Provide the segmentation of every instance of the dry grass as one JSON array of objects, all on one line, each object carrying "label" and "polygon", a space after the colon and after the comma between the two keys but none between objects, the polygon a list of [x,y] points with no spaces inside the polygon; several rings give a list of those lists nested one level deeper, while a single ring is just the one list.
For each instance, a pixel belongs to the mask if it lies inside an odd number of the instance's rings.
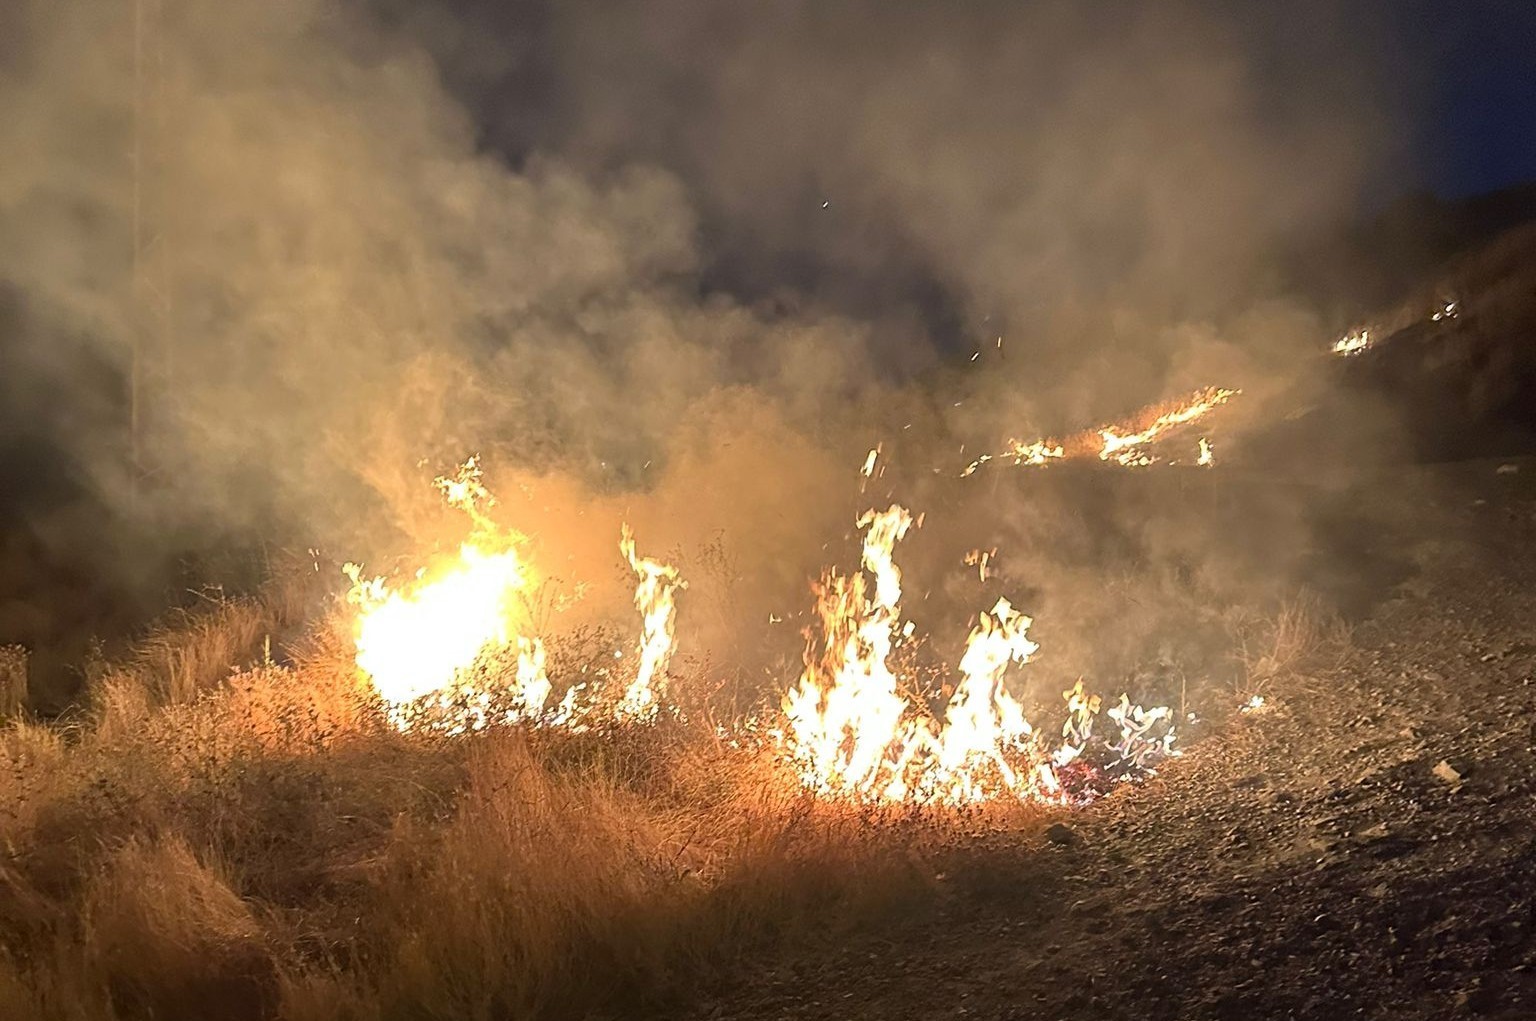
[{"label": "dry grass", "polygon": [[1229,629],[1242,669],[1234,689],[1237,704],[1242,704],[1257,696],[1264,698],[1279,679],[1287,678],[1291,684],[1337,667],[1350,649],[1349,626],[1315,595],[1304,592],[1285,603],[1273,614],[1261,615],[1246,611],[1234,611],[1229,621]]},{"label": "dry grass", "polygon": [[[216,1003],[219,1018],[335,1019],[538,1017],[617,1009],[659,1011],[759,947],[814,938],[907,905],[929,887],[943,847],[939,827],[880,825],[880,818],[816,803],[799,794],[766,756],[724,745],[707,725],[670,722],[597,734],[506,729],[452,738],[392,730],[323,634],[300,669],[259,664],[192,698],[155,669],[117,670],[103,680],[90,721],[69,732],[19,723],[0,733],[0,1018],[203,1020]],[[170,661],[187,673],[218,658],[193,651]],[[235,644],[210,639],[211,625],[181,633],[222,650]],[[215,619],[244,628],[243,608]]]},{"label": "dry grass", "polygon": [[24,647],[13,645],[0,645],[0,720],[16,719],[25,711],[28,701],[28,652]]},{"label": "dry grass", "polygon": [[[123,662],[102,665],[88,674],[93,704],[143,703],[144,708],[190,703],[227,681],[239,669],[270,660],[274,645],[313,616],[327,592],[326,575],[314,561],[288,553],[275,556],[269,565],[270,579],[255,595],[232,597],[205,595],[197,605],[173,612],[139,641]],[[0,660],[0,681],[5,664]]]},{"label": "dry grass", "polygon": [[[0,731],[0,1018],[179,1021],[217,1017],[300,1021],[560,1017],[596,1013],[661,1016],[759,951],[832,939],[842,929],[911,913],[953,862],[958,835],[983,825],[1017,831],[1039,823],[1030,808],[984,820],[919,813],[892,815],[820,803],[800,793],[769,755],[720,741],[703,704],[685,721],[591,732],[506,728],[459,736],[394,730],[351,669],[346,629],[331,620],[311,634],[289,667],[259,655],[262,639],[303,604],[264,600],[213,602],[98,679],[92,712],[65,728],[17,722]],[[1254,692],[1280,675],[1318,667],[1342,637],[1316,600],[1300,600],[1274,618],[1232,618]],[[585,658],[611,665],[611,636],[583,632],[551,647],[552,674],[589,681]],[[715,691],[708,677],[679,679],[678,692]]]}]

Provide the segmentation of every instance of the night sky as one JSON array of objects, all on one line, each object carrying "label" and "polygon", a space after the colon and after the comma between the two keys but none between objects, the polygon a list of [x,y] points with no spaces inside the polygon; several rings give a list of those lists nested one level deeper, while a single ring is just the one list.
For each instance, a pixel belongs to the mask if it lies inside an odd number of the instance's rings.
[{"label": "night sky", "polygon": [[[1365,88],[1395,140],[1399,157],[1376,173],[1363,203],[1376,209],[1407,193],[1429,190],[1443,198],[1461,198],[1536,179],[1536,2],[1525,0],[1192,0],[1182,6],[1201,10],[1233,26],[1261,75],[1269,73],[1275,101],[1282,105],[1302,80],[1317,97],[1341,88]],[[558,58],[562,17],[600,26],[605,19],[576,0],[561,5],[545,0],[508,4],[487,0],[374,0],[368,5],[403,26],[437,54],[443,76],[481,119],[487,145],[517,162],[531,152],[561,148],[569,131],[569,107],[563,100],[573,71]],[[613,42],[610,52],[624,54],[624,74],[664,75],[673,55],[653,49],[654,41],[630,37]],[[764,39],[777,31],[767,10],[748,15],[738,9],[713,20],[757,23]],[[980,19],[993,3],[977,0],[969,11],[957,5],[955,20]],[[686,107],[700,98],[684,89],[669,97]],[[644,10],[646,5],[617,3],[613,11]],[[1096,13],[1080,8],[1074,13],[1089,19]],[[897,12],[921,8],[922,4],[905,4]]]},{"label": "night sky", "polygon": [[1428,82],[1418,134],[1413,143],[1417,159],[1416,174],[1422,183],[1444,197],[1456,197],[1488,191],[1536,178],[1536,5],[1526,0],[1466,0],[1459,2],[1405,4],[1399,31],[1406,51],[1429,65],[1420,78]]}]

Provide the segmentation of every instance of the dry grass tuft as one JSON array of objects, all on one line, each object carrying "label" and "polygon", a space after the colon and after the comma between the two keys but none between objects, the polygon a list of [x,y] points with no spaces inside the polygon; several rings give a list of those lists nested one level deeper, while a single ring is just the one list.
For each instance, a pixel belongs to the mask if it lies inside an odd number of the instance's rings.
[{"label": "dry grass tuft", "polygon": [[110,854],[84,896],[83,926],[91,936],[86,948],[88,970],[101,979],[119,1016],[193,1021],[207,1017],[211,1005],[217,1005],[220,1016],[234,1021],[275,1017],[278,990],[275,963],[263,944],[263,932],[247,905],[216,870],[201,862],[182,838],[173,835],[159,840],[135,838]]},{"label": "dry grass tuft", "polygon": [[1337,666],[1350,648],[1350,631],[1348,625],[1315,595],[1305,592],[1282,605],[1272,616],[1246,615],[1231,628],[1243,670],[1235,692],[1241,702],[1263,695],[1281,678],[1302,679]]},{"label": "dry grass tuft", "polygon": [[17,719],[26,710],[29,697],[28,650],[18,645],[0,645],[0,720]]},{"label": "dry grass tuft", "polygon": [[[242,659],[249,657],[254,649],[270,631],[271,617],[263,603],[246,597],[221,600],[195,611],[182,611],[175,620],[152,633],[140,645],[126,672],[142,685],[155,705],[186,704],[227,678]],[[120,674],[108,676],[104,683],[122,679]]]}]

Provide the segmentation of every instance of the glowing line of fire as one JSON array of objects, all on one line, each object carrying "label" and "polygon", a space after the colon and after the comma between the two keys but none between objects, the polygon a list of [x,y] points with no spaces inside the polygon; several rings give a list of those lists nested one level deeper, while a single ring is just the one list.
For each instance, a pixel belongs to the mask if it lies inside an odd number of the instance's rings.
[{"label": "glowing line of fire", "polygon": [[[1141,467],[1156,463],[1159,459],[1145,448],[1163,439],[1166,434],[1203,418],[1241,393],[1235,389],[1207,387],[1176,403],[1158,405],[1144,410],[1126,422],[1103,426],[1079,433],[1066,440],[1040,439],[1027,442],[1015,438],[1002,453],[982,455],[968,465],[961,477],[969,476],[990,460],[1007,458],[1021,466],[1042,466],[1058,460],[1094,457],[1103,462],[1129,467]],[[1199,464],[1210,464],[1209,443],[1201,439]]]},{"label": "glowing line of fire", "polygon": [[[902,576],[892,554],[916,521],[899,505],[883,511],[868,511],[857,523],[864,534],[860,570],[848,577],[829,571],[816,590],[820,640],[807,649],[805,672],[783,699],[783,721],[776,733],[784,759],[807,789],[829,797],[861,801],[959,805],[1004,796],[1062,800],[1065,796],[1058,770],[1075,762],[1087,746],[1101,702],[1078,685],[1067,694],[1069,718],[1060,744],[1051,749],[1039,736],[1005,683],[1008,668],[1028,662],[1039,648],[1028,635],[1032,620],[1001,598],[977,619],[958,665],[959,681],[938,717],[904,696],[892,654],[914,628],[901,617]],[[582,685],[571,687],[555,705],[541,639],[517,633],[527,625],[523,600],[533,573],[517,554],[522,537],[496,528],[483,509],[494,504],[472,460],[452,479],[437,480],[447,502],[471,515],[475,532],[458,550],[397,587],[347,564],[355,615],[356,660],[402,730],[414,727],[422,710],[442,712],[435,725],[453,733],[513,722],[584,729],[599,715],[626,723],[650,723],[668,703],[665,676],[674,645],[677,592],[686,586],[675,567],[639,555],[629,526],[623,526],[619,549],[638,579],[634,603],[643,620],[635,675],[616,701]],[[1108,712],[1120,735],[1103,743],[1125,768],[1141,768],[1172,751],[1173,727],[1167,708],[1144,710],[1124,699]],[[480,666],[504,653],[516,661],[509,678]],[[971,561],[983,577],[993,552],[977,551]]]},{"label": "glowing line of fire", "polygon": [[[1332,354],[1345,357],[1358,355],[1375,346],[1377,341],[1371,328],[1359,328],[1350,331],[1332,344],[1329,350]],[[1436,323],[1459,318],[1461,314],[1461,306],[1458,301],[1441,299],[1437,304],[1434,312],[1429,315],[1429,321]]]}]

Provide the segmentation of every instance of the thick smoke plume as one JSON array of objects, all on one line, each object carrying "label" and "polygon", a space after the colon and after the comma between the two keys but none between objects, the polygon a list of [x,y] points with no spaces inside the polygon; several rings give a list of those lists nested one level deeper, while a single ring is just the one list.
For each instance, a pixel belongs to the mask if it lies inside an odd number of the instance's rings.
[{"label": "thick smoke plume", "polygon": [[[853,517],[861,452],[882,440],[894,454],[891,496],[938,500],[973,448],[1016,434],[1081,427],[1176,391],[1216,382],[1257,388],[1319,342],[1319,315],[1287,287],[1285,256],[1348,214],[1375,146],[1357,65],[1304,36],[1298,60],[1216,5],[978,4],[786,4],[743,8],[692,3],[366,6],[311,0],[232,5],[201,0],[29,2],[4,15],[0,268],[6,291],[5,400],[115,517],[157,537],[268,536],[372,557],[436,539],[443,524],[425,480],[478,450],[522,527],[589,581],[611,568],[619,516],[659,549],[697,550],[721,535],[753,616],[803,600],[803,583]],[[993,491],[997,514],[1026,514],[1027,500]],[[152,551],[121,558],[143,571]]]}]

